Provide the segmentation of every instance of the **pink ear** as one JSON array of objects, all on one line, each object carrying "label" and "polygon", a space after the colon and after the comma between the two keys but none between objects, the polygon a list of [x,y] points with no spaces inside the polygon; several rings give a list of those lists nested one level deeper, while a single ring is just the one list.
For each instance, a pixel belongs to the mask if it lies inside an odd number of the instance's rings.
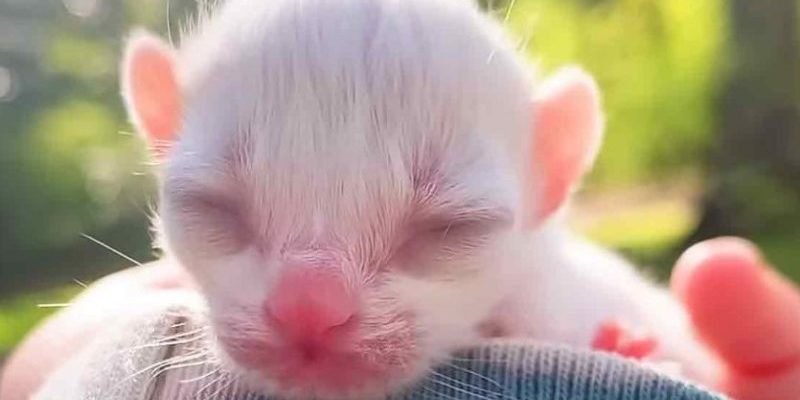
[{"label": "pink ear", "polygon": [[176,138],[182,116],[181,96],[177,77],[175,71],[174,57],[172,49],[156,37],[144,32],[136,32],[128,43],[122,69],[122,85],[129,116],[137,127],[148,139],[148,143],[156,154],[160,156],[167,151]]},{"label": "pink ear", "polygon": [[533,150],[532,164],[533,173],[530,185],[537,208],[532,212],[533,224],[538,224],[560,208],[582,176],[591,167],[601,142],[603,126],[598,89],[592,77],[577,67],[568,67],[558,72],[543,83],[534,105]]}]

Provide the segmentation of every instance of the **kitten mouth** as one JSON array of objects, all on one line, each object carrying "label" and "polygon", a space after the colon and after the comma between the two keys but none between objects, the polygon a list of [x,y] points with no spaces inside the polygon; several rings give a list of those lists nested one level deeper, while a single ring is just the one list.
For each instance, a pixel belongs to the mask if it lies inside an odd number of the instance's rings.
[{"label": "kitten mouth", "polygon": [[386,370],[362,361],[355,361],[348,357],[328,357],[322,358],[317,356],[313,359],[305,359],[303,364],[282,369],[276,373],[273,379],[278,385],[280,389],[290,391],[299,389],[304,390],[310,389],[318,393],[329,393],[333,395],[343,395],[355,392],[360,392],[374,390],[381,387],[394,375]]},{"label": "kitten mouth", "polygon": [[355,352],[342,352],[313,346],[301,347],[263,346],[246,349],[239,346],[239,350],[228,349],[228,353],[237,364],[256,378],[255,384],[268,388],[271,394],[280,394],[295,398],[348,398],[387,393],[409,379],[409,369],[403,365],[389,364],[380,356],[371,356]]},{"label": "kitten mouth", "polygon": [[324,335],[286,335],[274,330],[252,335],[237,325],[223,323],[216,336],[222,351],[238,370],[246,376],[254,389],[259,389],[269,394],[292,398],[343,399],[379,397],[399,389],[411,382],[426,368],[428,360],[424,352],[419,351],[422,338],[416,332],[410,318],[394,318],[392,324],[371,324],[357,331],[348,331]]}]

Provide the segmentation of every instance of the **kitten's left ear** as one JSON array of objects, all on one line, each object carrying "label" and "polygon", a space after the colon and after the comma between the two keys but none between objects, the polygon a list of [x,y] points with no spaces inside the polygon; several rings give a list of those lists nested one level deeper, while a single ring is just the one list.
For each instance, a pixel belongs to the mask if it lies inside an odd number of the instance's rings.
[{"label": "kitten's left ear", "polygon": [[568,67],[559,71],[543,83],[533,104],[534,110],[533,138],[528,167],[530,172],[528,186],[530,195],[527,202],[533,209],[529,211],[528,226],[535,226],[547,219],[565,203],[585,172],[589,170],[595,159],[601,143],[604,123],[601,109],[599,91],[593,77],[577,67]]},{"label": "kitten's left ear", "polygon": [[164,155],[176,139],[182,118],[182,98],[176,68],[174,49],[157,37],[144,31],[133,32],[127,44],[121,71],[121,86],[129,117],[139,131],[145,136],[152,151],[159,157]]}]

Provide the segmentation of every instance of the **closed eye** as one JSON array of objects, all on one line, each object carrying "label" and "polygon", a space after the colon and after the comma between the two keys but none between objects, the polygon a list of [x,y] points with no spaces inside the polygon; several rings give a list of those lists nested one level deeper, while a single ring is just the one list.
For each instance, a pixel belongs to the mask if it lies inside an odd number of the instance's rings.
[{"label": "closed eye", "polygon": [[232,254],[239,250],[253,240],[253,231],[245,218],[246,212],[237,200],[203,192],[185,192],[175,196],[169,197],[166,203],[170,210],[180,232],[180,236],[192,243],[194,248],[217,254]]},{"label": "closed eye", "polygon": [[512,212],[503,210],[487,210],[470,211],[432,216],[413,222],[398,251],[398,256],[406,261],[418,260],[422,258],[437,260],[446,260],[462,257],[467,257],[482,249],[501,231],[510,227],[513,222]]}]

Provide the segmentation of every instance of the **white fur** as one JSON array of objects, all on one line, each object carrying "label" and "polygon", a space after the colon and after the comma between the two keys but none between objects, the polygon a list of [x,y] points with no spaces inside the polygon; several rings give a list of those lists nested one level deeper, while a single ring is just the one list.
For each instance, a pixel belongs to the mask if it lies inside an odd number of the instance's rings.
[{"label": "white fur", "polygon": [[[241,334],[249,329],[263,335],[259,310],[288,258],[333,256],[352,285],[362,289],[366,318],[380,318],[380,313],[398,309],[413,313],[416,355],[407,374],[361,392],[375,395],[416,378],[451,351],[478,340],[477,325],[492,318],[515,334],[587,347],[599,321],[614,315],[656,333],[665,344],[664,355],[693,365],[696,351],[680,306],[635,274],[627,264],[563,233],[558,220],[537,233],[523,232],[516,223],[499,232],[492,230],[490,240],[463,255],[423,258],[414,274],[400,267],[390,253],[420,201],[439,214],[496,216],[508,212],[521,215],[521,190],[534,94],[530,71],[497,27],[466,0],[229,0],[214,17],[201,23],[176,52],[185,103],[185,119],[179,139],[166,162],[161,215],[168,250],[196,277],[206,294],[218,333]],[[252,230],[249,242],[231,254],[199,239],[196,230],[215,228],[197,220],[183,199],[197,195],[221,197],[236,203]],[[414,179],[422,179],[436,190],[421,200]],[[337,397],[312,390],[283,393],[287,395]],[[251,372],[262,388],[276,389],[256,371]]]},{"label": "white fur", "polygon": [[718,370],[716,361],[694,337],[686,312],[667,290],[650,282],[636,271],[630,263],[611,252],[577,237],[567,230],[560,217],[535,232],[531,240],[529,250],[530,273],[514,290],[514,294],[503,304],[508,310],[500,318],[512,335],[528,336],[547,341],[560,342],[582,347],[590,345],[601,323],[612,318],[640,333],[651,335],[658,339],[659,347],[654,357],[655,362],[678,362],[683,376],[708,384],[712,383]]}]

